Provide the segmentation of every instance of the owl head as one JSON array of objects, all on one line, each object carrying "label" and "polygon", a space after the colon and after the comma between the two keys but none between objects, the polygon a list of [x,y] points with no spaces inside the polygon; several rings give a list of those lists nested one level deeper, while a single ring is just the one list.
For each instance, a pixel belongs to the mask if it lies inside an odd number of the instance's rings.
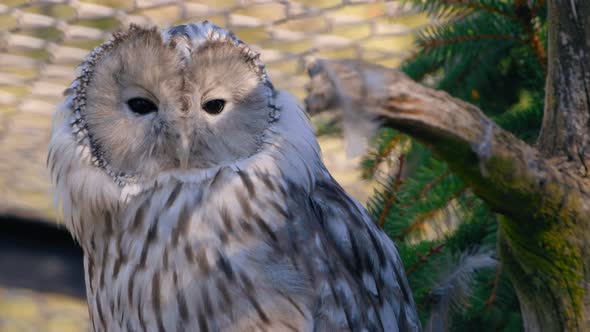
[{"label": "owl head", "polygon": [[323,172],[318,145],[305,112],[293,96],[274,89],[257,54],[232,34],[208,22],[178,26],[160,31],[132,26],[126,31],[115,34],[110,40],[94,49],[79,68],[79,76],[65,92],[65,99],[55,114],[47,162],[55,188],[56,209],[73,235],[79,239],[89,227],[97,227],[92,221],[108,212],[112,214],[124,210],[133,197],[172,180],[202,183],[215,176],[220,169],[254,169],[275,177],[285,177],[310,189],[315,175]]},{"label": "owl head", "polygon": [[65,93],[70,98],[65,102],[71,113],[71,133],[88,156],[90,162],[110,175],[118,183],[147,180],[166,170],[208,168],[229,163],[252,155],[260,148],[264,131],[277,117],[278,113],[272,102],[274,89],[257,54],[230,33],[206,21],[201,23],[176,26],[162,31],[131,26],[128,31],[115,34],[111,40],[97,47],[79,68],[80,75]]}]

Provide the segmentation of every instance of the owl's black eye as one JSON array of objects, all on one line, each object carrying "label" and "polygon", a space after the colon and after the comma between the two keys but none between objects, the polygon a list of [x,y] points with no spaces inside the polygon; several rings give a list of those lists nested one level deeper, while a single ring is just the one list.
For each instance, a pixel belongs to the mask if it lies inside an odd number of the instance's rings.
[{"label": "owl's black eye", "polygon": [[225,101],[221,99],[211,99],[213,100],[209,100],[202,104],[202,108],[208,113],[213,115],[221,113],[225,105]]},{"label": "owl's black eye", "polygon": [[153,112],[157,112],[158,110],[157,106],[154,103],[147,99],[138,97],[134,97],[136,98],[128,99],[127,103],[132,112],[142,115],[144,115]]}]

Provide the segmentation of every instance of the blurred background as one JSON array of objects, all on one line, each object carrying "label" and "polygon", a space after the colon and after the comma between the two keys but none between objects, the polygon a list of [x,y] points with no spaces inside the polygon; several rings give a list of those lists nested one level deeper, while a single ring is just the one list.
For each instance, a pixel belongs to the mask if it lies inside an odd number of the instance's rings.
[{"label": "blurred background", "polygon": [[[110,33],[134,23],[163,26],[207,19],[234,32],[241,39],[260,52],[273,82],[278,88],[287,90],[301,98],[305,96],[304,86],[308,79],[305,70],[305,59],[311,57],[354,58],[395,68],[415,53],[413,45],[416,32],[433,23],[420,9],[397,1],[345,0],[310,0],[290,1],[268,0],[208,0],[204,1],[128,0],[51,0],[43,1],[1,0],[0,5],[0,331],[88,331],[81,250],[56,221],[49,179],[44,165],[52,115],[63,91],[75,77],[75,68],[91,49],[109,37]],[[328,168],[347,191],[366,203],[376,181],[361,179],[360,158],[347,159],[339,131],[330,113],[313,119]]]}]

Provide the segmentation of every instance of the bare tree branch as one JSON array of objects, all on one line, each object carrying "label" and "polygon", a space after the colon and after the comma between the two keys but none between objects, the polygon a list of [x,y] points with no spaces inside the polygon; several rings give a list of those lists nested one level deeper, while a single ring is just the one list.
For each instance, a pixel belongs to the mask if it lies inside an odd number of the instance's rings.
[{"label": "bare tree branch", "polygon": [[[373,65],[346,60],[316,62],[316,74],[312,78],[307,104],[311,112],[339,106],[338,94],[333,91],[337,85],[344,90],[351,104],[364,106],[356,110],[379,118],[388,125],[406,132],[429,147],[444,160],[472,187],[475,192],[498,211],[512,218],[529,222],[558,222],[564,207],[564,199],[584,207],[574,212],[579,219],[588,216],[589,208],[585,202],[590,202],[587,192],[582,188],[588,181],[572,172],[562,172],[554,164],[543,158],[538,151],[495,124],[476,107],[453,97],[444,92],[431,89],[413,81],[401,72]],[[333,79],[341,80],[334,85]],[[322,92],[316,95],[316,88]],[[373,84],[379,81],[386,84]]]}]

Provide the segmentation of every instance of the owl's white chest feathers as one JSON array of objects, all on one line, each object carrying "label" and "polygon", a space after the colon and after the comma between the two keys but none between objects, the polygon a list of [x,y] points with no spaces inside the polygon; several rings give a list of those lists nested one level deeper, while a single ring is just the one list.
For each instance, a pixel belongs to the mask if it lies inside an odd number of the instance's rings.
[{"label": "owl's white chest feathers", "polygon": [[[235,329],[240,330],[260,324],[277,329],[286,328],[292,320],[287,314],[298,310],[291,302],[300,303],[302,315],[311,315],[304,309],[312,306],[311,286],[307,276],[294,268],[298,263],[290,260],[287,251],[290,244],[286,239],[293,219],[288,216],[293,208],[288,206],[289,191],[296,188],[279,179],[260,173],[225,169],[219,171],[216,177],[203,183],[185,183],[173,180],[133,199],[118,220],[95,220],[109,226],[92,235],[85,263],[87,275],[89,300],[97,330],[108,329],[149,330],[153,329],[168,330],[179,323],[187,330]],[[272,299],[272,307],[262,302]],[[277,296],[284,296],[284,300],[277,301]],[[308,327],[295,326],[298,331]],[[124,324],[132,324],[134,328],[128,328]],[[208,326],[214,321],[217,327]],[[120,223],[117,227],[110,224]]]}]

